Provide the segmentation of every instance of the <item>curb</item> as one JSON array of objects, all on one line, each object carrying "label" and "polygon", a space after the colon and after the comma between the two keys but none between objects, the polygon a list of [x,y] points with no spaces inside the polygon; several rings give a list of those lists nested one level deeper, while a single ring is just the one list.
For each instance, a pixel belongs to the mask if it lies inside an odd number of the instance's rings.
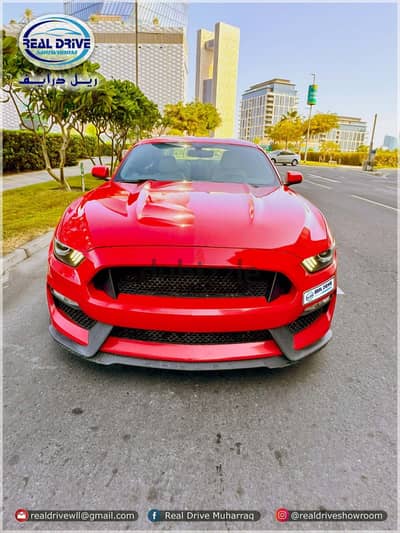
[{"label": "curb", "polygon": [[54,229],[41,236],[36,238],[22,246],[23,247],[18,248],[9,254],[3,257],[2,262],[2,272],[3,274],[18,264],[49,245],[54,233]]}]

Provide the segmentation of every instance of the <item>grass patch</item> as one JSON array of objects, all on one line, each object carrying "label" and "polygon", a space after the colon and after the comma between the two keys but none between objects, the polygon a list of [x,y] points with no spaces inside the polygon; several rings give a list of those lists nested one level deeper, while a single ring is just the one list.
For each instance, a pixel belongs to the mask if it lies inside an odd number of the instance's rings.
[{"label": "grass patch", "polygon": [[[68,182],[72,188],[72,192],[66,192],[58,187],[56,181],[51,181],[9,190],[3,192],[3,254],[7,254],[38,236],[54,228],[57,224],[66,207],[75,199],[82,195],[80,175],[76,177],[68,178]],[[95,188],[102,184],[102,181],[92,177],[90,174],[85,174],[85,186],[87,191]]]}]

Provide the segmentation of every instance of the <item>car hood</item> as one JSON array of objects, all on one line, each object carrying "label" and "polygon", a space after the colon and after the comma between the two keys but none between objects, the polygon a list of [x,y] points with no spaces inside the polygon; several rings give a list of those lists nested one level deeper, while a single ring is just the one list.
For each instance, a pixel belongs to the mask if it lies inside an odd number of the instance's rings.
[{"label": "car hood", "polygon": [[302,244],[302,256],[307,248],[314,249],[316,242],[327,241],[327,230],[324,218],[312,204],[285,186],[255,187],[243,184],[200,182],[167,182],[147,181],[136,185],[111,181],[83,196],[67,209],[57,229],[57,237],[69,246],[82,251],[100,247],[127,246],[185,246],[272,249],[290,249],[295,252],[295,247]]}]

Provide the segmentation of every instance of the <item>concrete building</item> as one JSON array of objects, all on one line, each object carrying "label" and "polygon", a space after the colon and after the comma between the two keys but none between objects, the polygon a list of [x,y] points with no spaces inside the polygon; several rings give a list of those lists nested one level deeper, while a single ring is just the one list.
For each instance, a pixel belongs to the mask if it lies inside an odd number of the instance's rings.
[{"label": "concrete building", "polygon": [[203,29],[198,30],[197,38],[196,77],[195,96],[196,100],[206,103],[211,103],[216,107],[222,118],[222,124],[214,132],[215,137],[233,137],[235,133],[235,120],[239,49],[240,32],[239,28],[220,22],[215,25],[214,32]]},{"label": "concrete building", "polygon": [[396,137],[388,135],[385,135],[384,137],[383,148],[390,150],[394,150],[398,148],[398,140]]},{"label": "concrete building", "polygon": [[[138,35],[139,69],[139,86],[146,96],[157,104],[161,112],[166,104],[186,100],[187,76],[188,72],[187,59],[187,48],[185,30],[182,28],[146,26],[143,25]],[[90,59],[100,64],[100,71],[106,78],[136,81],[135,67],[136,69],[135,37],[134,26],[119,22],[105,21],[88,23],[94,33],[95,41],[95,50]]]},{"label": "concrete building", "polygon": [[139,2],[132,0],[117,1],[119,0],[99,1],[64,0],[64,13],[75,16],[83,20],[88,21],[91,17],[96,18],[96,16],[105,17],[119,17],[125,22],[130,23],[134,23],[135,19],[135,12],[136,4],[138,7],[138,19],[139,27],[155,24],[161,27],[176,27],[187,28],[188,18],[188,5],[186,1],[167,1],[139,0]]},{"label": "concrete building", "polygon": [[254,85],[244,92],[242,96],[240,118],[240,138],[251,141],[255,138],[263,139],[265,136],[265,129],[277,123],[286,113],[297,110],[298,98],[295,84],[286,79],[275,78],[268,81]]},{"label": "concrete building", "polygon": [[[156,103],[162,113],[165,104],[185,101],[188,69],[187,64],[187,50],[185,29],[181,27],[175,28],[143,25],[138,35],[139,49],[139,87],[148,98]],[[117,20],[100,20],[96,22],[87,22],[94,34],[95,40],[95,49],[89,61],[100,63],[99,72],[108,79],[130,80],[135,83],[136,79],[135,30],[133,25],[124,23],[118,18]],[[11,103],[3,104],[4,128],[19,129],[18,117]],[[3,26],[7,34],[17,36],[23,25],[19,24],[10,24]]]},{"label": "concrete building", "polygon": [[352,152],[357,151],[358,147],[366,144],[367,123],[360,118],[345,116],[338,116],[338,128],[335,128],[326,133],[311,137],[309,146],[316,150],[318,150],[321,144],[325,141],[331,141],[336,143],[340,146],[340,150],[344,152]]}]

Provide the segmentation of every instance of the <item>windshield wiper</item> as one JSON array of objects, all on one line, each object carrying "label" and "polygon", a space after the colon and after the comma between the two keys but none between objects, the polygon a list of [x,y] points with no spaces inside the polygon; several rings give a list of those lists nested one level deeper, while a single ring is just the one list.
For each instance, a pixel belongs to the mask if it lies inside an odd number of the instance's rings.
[{"label": "windshield wiper", "polygon": [[128,179],[124,179],[126,178],[120,179],[116,178],[116,181],[123,183],[142,183],[148,181],[162,181],[164,180],[160,180],[150,177],[145,177],[147,178]]}]

